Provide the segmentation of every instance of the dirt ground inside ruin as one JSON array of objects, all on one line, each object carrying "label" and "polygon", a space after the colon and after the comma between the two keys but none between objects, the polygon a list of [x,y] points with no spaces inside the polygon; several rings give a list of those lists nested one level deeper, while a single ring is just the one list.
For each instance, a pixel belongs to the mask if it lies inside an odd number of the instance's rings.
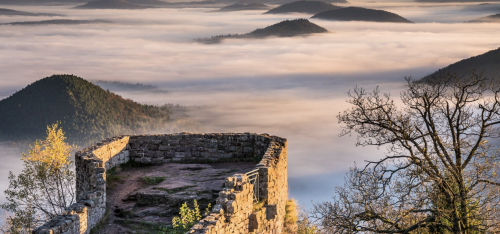
[{"label": "dirt ground inside ruin", "polygon": [[186,164],[170,163],[156,166],[128,167],[117,168],[107,173],[107,214],[102,224],[94,229],[93,233],[100,234],[150,233],[162,233],[159,228],[171,225],[171,219],[179,213],[179,207],[185,202],[192,206],[193,200],[197,200],[203,212],[209,203],[213,206],[218,196],[218,192],[222,190],[225,178],[236,173],[245,173],[254,169],[256,163],[248,162],[234,162],[230,163],[196,164]]}]

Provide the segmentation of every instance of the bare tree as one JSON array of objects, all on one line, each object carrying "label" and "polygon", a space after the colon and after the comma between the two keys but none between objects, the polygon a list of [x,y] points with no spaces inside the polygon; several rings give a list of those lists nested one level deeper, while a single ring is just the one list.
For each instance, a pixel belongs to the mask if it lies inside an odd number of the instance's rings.
[{"label": "bare tree", "polygon": [[498,232],[499,219],[500,197],[499,189],[500,181],[498,174],[500,156],[489,140],[499,137],[500,111],[500,85],[472,71],[470,79],[461,79],[453,75],[444,75],[423,81],[408,78],[405,90],[401,92],[401,104],[396,104],[389,94],[381,93],[377,87],[372,93],[358,87],[349,93],[351,108],[338,115],[338,120],[343,126],[342,136],[355,133],[359,139],[356,145],[386,147],[387,155],[380,159],[368,162],[365,167],[355,167],[347,174],[345,185],[337,188],[332,201],[314,204],[313,214],[315,218],[319,219],[324,230],[329,233],[488,233]]}]

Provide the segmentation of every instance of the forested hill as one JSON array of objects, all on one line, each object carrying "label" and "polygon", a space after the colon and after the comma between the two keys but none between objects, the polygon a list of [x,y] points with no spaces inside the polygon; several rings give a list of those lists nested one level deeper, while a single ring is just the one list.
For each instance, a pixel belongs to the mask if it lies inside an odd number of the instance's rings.
[{"label": "forested hill", "polygon": [[138,5],[130,3],[124,0],[97,0],[95,1],[91,1],[86,4],[75,7],[77,9],[139,9],[152,8],[147,6],[142,5]]},{"label": "forested hill", "polygon": [[405,23],[412,23],[412,22],[394,13],[382,10],[378,10],[359,7],[347,7],[334,10],[325,11],[317,14],[311,18],[316,18],[328,20],[347,21],[363,21],[382,22]]},{"label": "forested hill", "polygon": [[0,15],[15,16],[47,16],[51,17],[56,16],[66,16],[64,15],[47,13],[35,13],[20,11],[10,9],[0,8]]},{"label": "forested hill", "polygon": [[328,32],[326,29],[313,23],[306,19],[297,19],[293,20],[286,20],[276,24],[267,27],[262,29],[257,29],[252,32],[245,35],[247,37],[252,38],[250,37],[261,38],[271,36],[286,37],[290,37],[298,35],[317,33],[324,33]]},{"label": "forested hill", "polygon": [[210,38],[205,38],[195,39],[195,41],[208,44],[219,43],[224,39],[231,38],[235,39],[238,38],[255,38],[278,37],[290,37],[302,35],[306,35],[320,33],[326,33],[329,31],[324,28],[313,23],[306,19],[295,19],[293,20],[286,20],[281,22],[261,29],[257,29],[249,33],[243,34],[234,34],[222,35],[214,36]]},{"label": "forested hill", "polygon": [[471,70],[475,70],[477,72],[483,72],[486,77],[500,80],[500,48],[488,52],[480,55],[465,59],[441,69],[430,75],[424,78],[424,79],[428,78],[432,76],[438,76],[442,74],[455,74],[459,76],[467,77],[467,75]]},{"label": "forested hill", "polygon": [[85,145],[113,136],[121,134],[141,133],[163,126],[169,119],[169,111],[167,107],[160,107],[140,104],[105,90],[81,78],[71,75],[54,75],[35,82],[7,98],[0,101],[0,141],[31,141],[45,137],[46,126],[59,121],[70,142]]},{"label": "forested hill", "polygon": [[467,22],[471,23],[500,23],[500,12],[499,14],[493,15],[488,16],[480,18],[473,20]]},{"label": "forested hill", "polygon": [[340,9],[341,7],[330,4],[325,2],[319,1],[306,1],[300,0],[302,1],[298,1],[289,3],[282,5],[279,6],[266,12],[265,14],[276,14],[299,13],[303,13],[316,14],[324,11],[331,10]]}]

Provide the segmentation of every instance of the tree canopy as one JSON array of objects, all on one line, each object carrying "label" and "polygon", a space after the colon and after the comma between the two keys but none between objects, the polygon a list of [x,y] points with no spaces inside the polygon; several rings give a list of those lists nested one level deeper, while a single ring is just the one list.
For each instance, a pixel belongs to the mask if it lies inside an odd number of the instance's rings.
[{"label": "tree canopy", "polygon": [[500,180],[498,173],[500,156],[495,148],[494,139],[499,138],[500,112],[500,87],[498,83],[493,83],[481,75],[472,73],[469,79],[461,79],[454,75],[443,75],[429,79],[424,82],[408,78],[406,88],[401,94],[401,105],[388,94],[380,92],[378,88],[371,93],[359,87],[349,93],[351,108],[338,115],[339,122],[343,127],[342,136],[356,134],[358,139],[357,145],[366,146],[386,147],[388,153],[385,157],[368,162],[365,167],[354,167],[347,176],[345,185],[337,188],[333,201],[315,204],[314,214],[326,231],[333,233],[481,233],[498,231],[500,200],[499,192]]},{"label": "tree canopy", "polygon": [[54,75],[35,82],[5,99],[0,101],[0,140],[23,141],[32,141],[43,137],[47,125],[51,125],[60,122],[60,126],[64,128],[69,142],[81,144],[89,144],[115,135],[139,133],[157,128],[164,125],[169,119],[169,108],[165,106],[161,107],[150,105],[143,105],[103,89],[81,78],[71,75]]},{"label": "tree canopy", "polygon": [[24,165],[23,171],[17,176],[10,172],[9,179],[9,188],[4,192],[8,201],[0,206],[11,214],[5,221],[2,232],[15,234],[18,233],[30,233],[39,225],[63,213],[75,200],[75,179],[74,164],[70,159],[70,154],[76,147],[66,143],[64,133],[57,123],[47,127],[47,136],[45,140],[38,140],[32,145],[27,153],[23,153],[22,158]]}]

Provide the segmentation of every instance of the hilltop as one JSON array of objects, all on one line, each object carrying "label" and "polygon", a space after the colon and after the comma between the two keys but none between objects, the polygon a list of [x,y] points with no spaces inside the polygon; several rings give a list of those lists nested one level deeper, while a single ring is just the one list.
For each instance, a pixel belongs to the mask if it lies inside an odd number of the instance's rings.
[{"label": "hilltop", "polygon": [[111,23],[110,21],[100,20],[80,20],[60,19],[56,19],[52,20],[34,21],[29,21],[15,22],[0,24],[1,25],[55,25],[53,24],[62,25],[67,25],[86,24],[90,24],[107,23]]},{"label": "hilltop", "polygon": [[93,1],[86,3],[86,4],[75,7],[77,9],[141,9],[150,8],[152,7],[140,5],[130,3],[124,0],[96,0],[98,1]]},{"label": "hilltop", "polygon": [[326,29],[315,24],[306,19],[297,19],[293,20],[286,20],[276,24],[267,27],[262,29],[257,29],[249,33],[245,34],[232,34],[215,36],[211,38],[199,39],[195,41],[205,43],[219,43],[222,39],[231,38],[264,38],[273,36],[278,37],[291,37],[300,35],[304,35],[318,33],[324,33],[328,32]]},{"label": "hilltop", "polygon": [[340,9],[341,7],[330,4],[325,2],[319,1],[306,1],[300,0],[302,1],[298,1],[285,4],[282,5],[272,9],[265,13],[266,14],[275,14],[298,13],[302,13],[315,14],[326,11],[331,10]]},{"label": "hilltop", "polygon": [[482,3],[482,4],[466,6],[463,9],[463,11],[471,11],[488,12],[500,12],[500,4],[484,3]]},{"label": "hilltop", "polygon": [[238,11],[249,10],[268,10],[270,7],[264,4],[258,3],[251,3],[249,4],[236,4],[230,5],[220,8],[217,12]]},{"label": "hilltop", "polygon": [[276,24],[267,27],[262,29],[257,29],[245,35],[245,36],[250,37],[260,38],[272,36],[283,37],[289,37],[306,34],[319,33],[324,33],[328,32],[326,29],[315,24],[306,19],[297,19],[293,20],[286,20]]},{"label": "hilltop", "polygon": [[169,121],[169,108],[140,104],[105,90],[79,77],[71,75],[54,75],[37,81],[31,84],[7,98],[0,101],[0,141],[10,140],[17,141],[40,139],[45,135],[46,126],[60,121],[69,141],[85,144],[112,136],[123,134],[139,133],[143,130],[154,129]]},{"label": "hilltop", "polygon": [[363,21],[384,22],[407,23],[412,23],[412,22],[394,13],[382,10],[377,10],[358,7],[348,7],[335,10],[331,10],[319,13],[313,16],[312,18],[316,18],[329,20],[348,21]]},{"label": "hilltop", "polygon": [[500,23],[500,12],[499,14],[493,15],[488,16],[476,19],[475,20],[467,21],[469,23]]},{"label": "hilltop", "polygon": [[442,74],[456,74],[459,76],[465,76],[472,70],[479,72],[484,72],[484,75],[490,78],[500,79],[500,48],[490,51],[489,52],[476,56],[466,59],[460,61],[443,68],[428,76],[424,77],[424,79],[428,78],[432,76],[438,76]]},{"label": "hilltop", "polygon": [[66,16],[64,15],[59,14],[43,13],[35,13],[19,11],[10,9],[0,8],[0,15],[9,16],[47,16],[51,17],[58,16]]}]

